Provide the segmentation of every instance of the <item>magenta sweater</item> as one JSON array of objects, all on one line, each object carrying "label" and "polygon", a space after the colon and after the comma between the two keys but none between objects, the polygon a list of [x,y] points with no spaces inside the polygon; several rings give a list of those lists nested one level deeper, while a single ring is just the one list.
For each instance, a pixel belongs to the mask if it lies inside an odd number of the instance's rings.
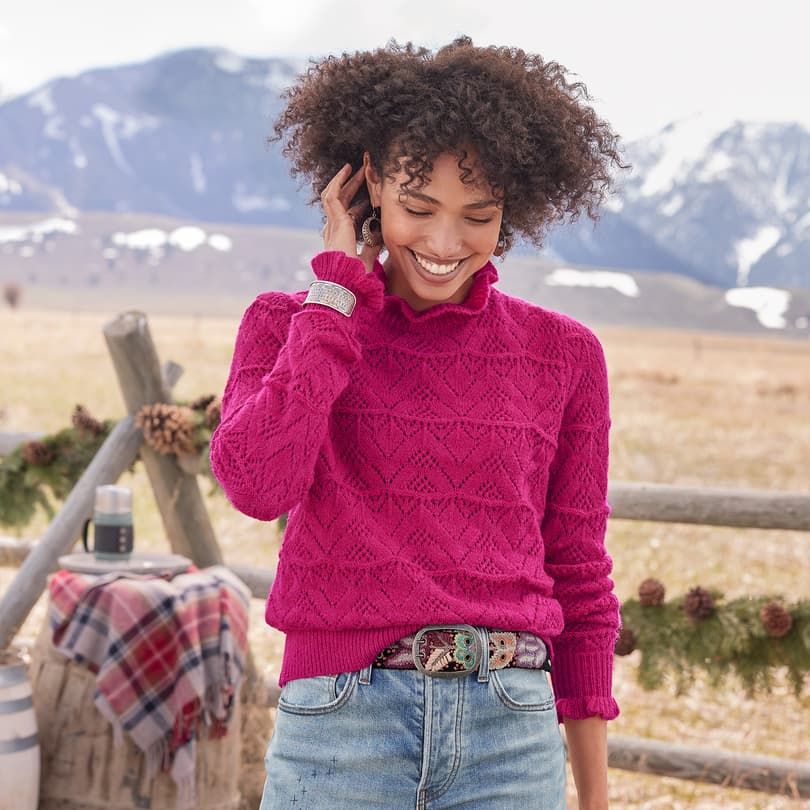
[{"label": "magenta sweater", "polygon": [[385,273],[380,263],[367,275],[361,261],[339,252],[324,252],[311,262],[316,276],[354,290],[359,302],[350,318],[322,305],[301,306],[306,293],[262,293],[244,314],[222,403],[222,421],[211,442],[211,467],[236,509],[265,521],[290,511],[275,580],[266,608],[267,622],[287,634],[280,683],[296,678],[358,670],[371,663],[381,648],[427,624],[462,623],[535,633],[552,644],[552,674],[560,717],[617,716],[618,708],[611,696],[613,650],[619,619],[605,546],[609,410],[603,350],[593,334],[574,320],[504,294],[491,286],[499,276],[490,262],[477,272],[463,304],[443,303],[417,313],[401,297],[385,295]]}]

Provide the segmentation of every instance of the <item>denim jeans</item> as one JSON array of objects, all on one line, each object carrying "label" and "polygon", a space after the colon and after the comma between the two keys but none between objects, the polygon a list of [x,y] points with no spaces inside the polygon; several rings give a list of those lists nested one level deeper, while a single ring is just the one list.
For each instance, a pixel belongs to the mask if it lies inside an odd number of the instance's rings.
[{"label": "denim jeans", "polygon": [[308,810],[313,807],[334,810],[461,810],[565,810],[565,755],[549,679],[545,670],[511,668],[479,672],[451,680],[425,676],[415,670],[367,669],[362,671],[288,681],[281,693],[275,731],[264,760],[268,771],[260,810]]}]

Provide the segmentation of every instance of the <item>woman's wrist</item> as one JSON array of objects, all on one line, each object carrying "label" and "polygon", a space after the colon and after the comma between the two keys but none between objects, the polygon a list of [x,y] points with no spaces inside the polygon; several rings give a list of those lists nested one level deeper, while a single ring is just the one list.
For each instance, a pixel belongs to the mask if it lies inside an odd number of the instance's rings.
[{"label": "woman's wrist", "polygon": [[[375,310],[382,310],[385,285],[375,274],[366,272],[364,263],[357,257],[353,258],[340,251],[323,251],[314,257],[311,264],[317,281],[330,283],[345,290],[355,297],[355,305]],[[338,289],[332,288],[331,292],[346,302],[350,301],[348,297]],[[308,295],[306,303],[322,303],[324,302],[310,300]],[[326,293],[326,287],[320,287],[318,293]],[[348,310],[348,302],[343,307]]]}]

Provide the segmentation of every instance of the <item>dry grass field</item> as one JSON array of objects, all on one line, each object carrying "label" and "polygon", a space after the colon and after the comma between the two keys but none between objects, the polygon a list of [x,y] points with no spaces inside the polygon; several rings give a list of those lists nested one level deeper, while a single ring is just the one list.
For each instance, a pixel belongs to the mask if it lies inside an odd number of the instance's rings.
[{"label": "dry grass field", "polygon": [[[613,480],[802,491],[810,491],[810,342],[702,333],[597,329],[606,349],[611,376],[613,425],[611,465]],[[620,597],[630,598],[647,575],[661,578],[672,596],[698,584],[722,590],[729,596],[777,592],[790,600],[808,597],[810,534],[615,521],[610,521],[608,543],[615,561],[615,579]],[[82,403],[97,417],[120,417],[124,409],[100,330],[107,317],[99,313],[27,311],[0,312],[0,430],[33,429],[51,431],[66,426],[75,403]],[[721,692],[700,681],[685,695],[677,696],[672,688],[646,693],[635,683],[635,654],[617,661],[616,688],[623,715],[610,727],[614,732],[790,758],[810,760],[810,689],[798,700],[781,680],[773,694],[749,697],[732,681]],[[149,322],[161,359],[173,359],[187,368],[174,393],[181,400],[223,389],[238,319],[155,316]],[[623,810],[646,808],[739,808],[744,810],[810,807],[810,802],[611,771],[611,807]],[[227,559],[273,567],[279,539],[275,528],[237,515],[219,495],[209,497],[211,515]],[[165,550],[160,522],[144,474],[139,470],[127,482],[135,489],[137,543],[141,549]],[[253,601],[251,639],[259,659],[271,673],[278,669],[282,638],[263,624],[261,602]],[[41,600],[21,634],[35,636],[43,618],[44,604]],[[0,591],[10,584],[14,571],[0,568]],[[35,538],[45,527],[44,518],[23,532]]]}]

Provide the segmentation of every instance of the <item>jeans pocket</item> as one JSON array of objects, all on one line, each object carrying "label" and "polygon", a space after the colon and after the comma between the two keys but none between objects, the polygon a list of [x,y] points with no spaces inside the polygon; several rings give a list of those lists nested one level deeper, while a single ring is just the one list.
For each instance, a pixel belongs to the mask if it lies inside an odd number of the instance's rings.
[{"label": "jeans pocket", "polygon": [[499,699],[507,708],[517,711],[549,711],[555,708],[555,699],[547,674],[544,670],[514,667],[491,671],[490,680]]},{"label": "jeans pocket", "polygon": [[357,684],[359,672],[351,672],[334,675],[316,676],[292,680],[285,684],[280,693],[278,706],[279,710],[298,715],[323,715],[336,711],[349,700]]}]

